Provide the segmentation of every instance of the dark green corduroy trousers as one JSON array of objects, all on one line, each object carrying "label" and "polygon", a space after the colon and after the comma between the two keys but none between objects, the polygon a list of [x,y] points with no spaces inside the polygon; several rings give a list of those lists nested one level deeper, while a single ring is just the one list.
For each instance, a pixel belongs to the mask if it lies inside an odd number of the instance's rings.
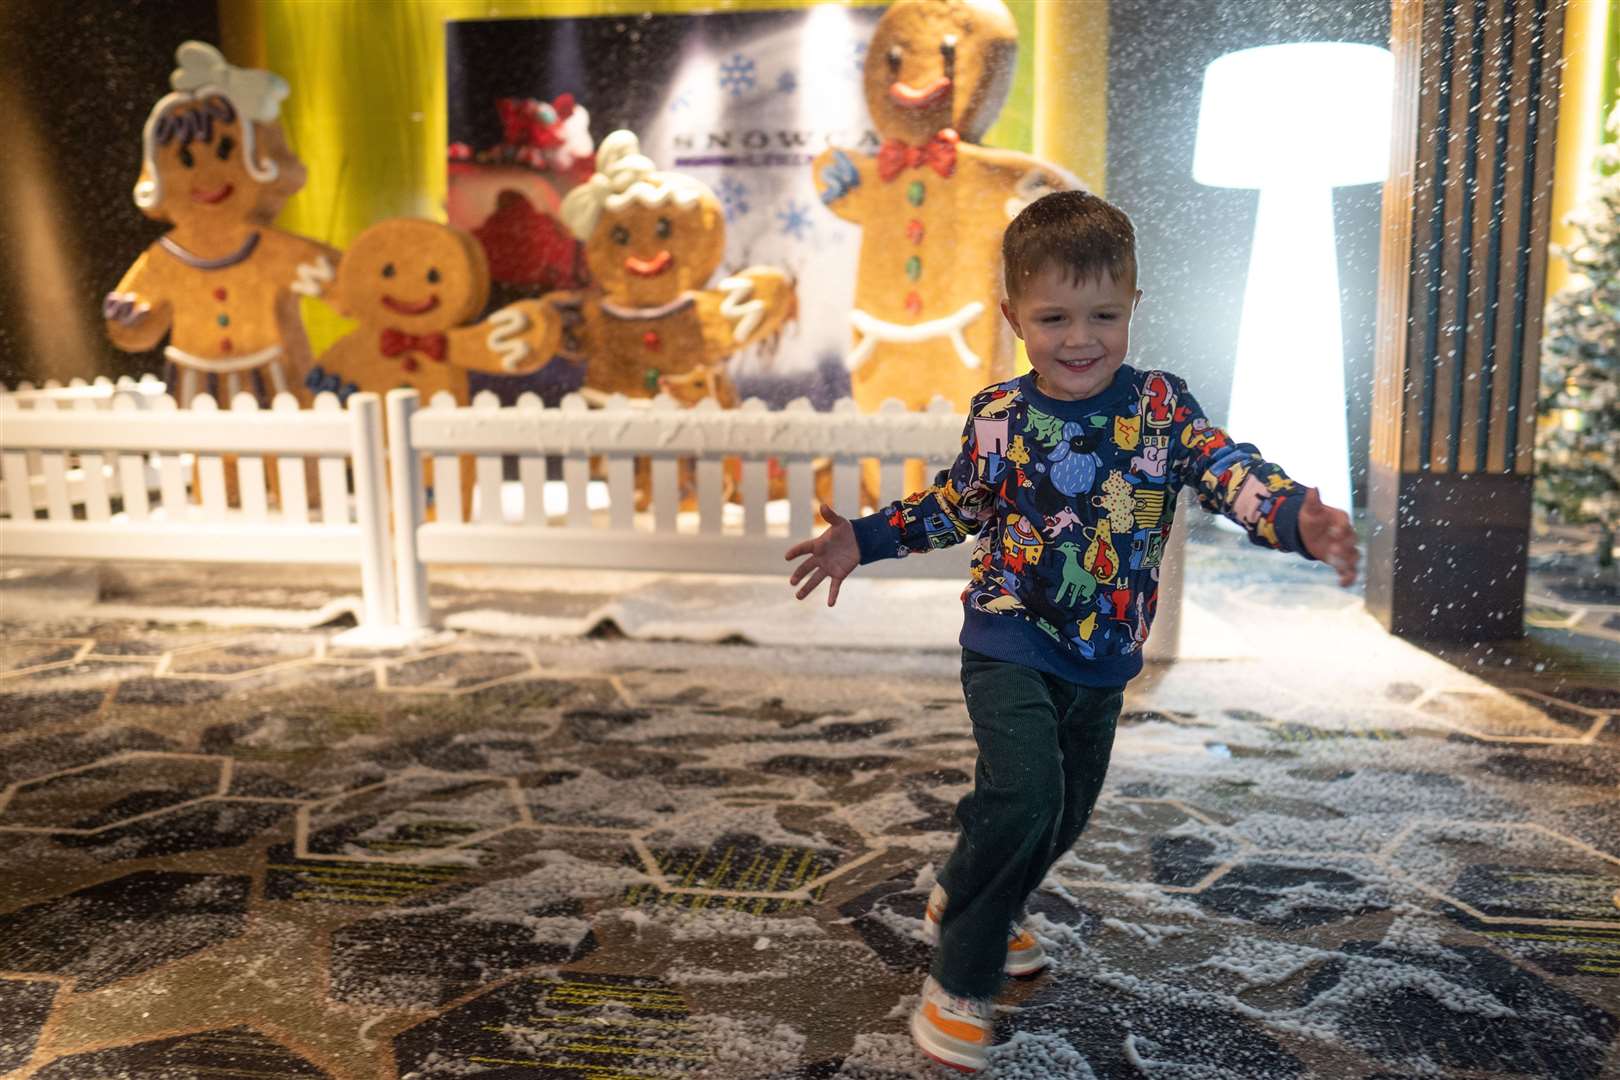
[{"label": "dark green corduroy trousers", "polygon": [[1001,984],[1010,927],[1055,861],[1077,841],[1103,787],[1123,698],[1123,687],[1101,689],[1076,685],[1033,668],[963,650],[962,679],[967,708],[978,750],[974,788],[955,809],[959,832],[955,848],[938,877],[948,896],[931,970],[935,979],[951,994],[981,998],[993,996]]}]

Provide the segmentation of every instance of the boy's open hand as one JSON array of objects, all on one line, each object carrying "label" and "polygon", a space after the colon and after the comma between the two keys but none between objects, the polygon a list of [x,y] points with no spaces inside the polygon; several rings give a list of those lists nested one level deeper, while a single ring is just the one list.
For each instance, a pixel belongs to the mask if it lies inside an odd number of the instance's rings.
[{"label": "boy's open hand", "polygon": [[804,584],[798,589],[797,598],[801,600],[809,596],[824,579],[829,579],[828,607],[835,605],[842,580],[856,569],[860,561],[860,553],[852,525],[824,503],[819,510],[829,527],[814,539],[802,541],[788,550],[785,557],[789,561],[802,556],[809,556],[795,568],[790,578],[790,584],[797,585],[803,580]]},{"label": "boy's open hand", "polygon": [[1337,571],[1339,584],[1348,588],[1356,579],[1359,556],[1354,529],[1346,512],[1322,503],[1317,488],[1308,489],[1298,520],[1300,539],[1311,554]]}]

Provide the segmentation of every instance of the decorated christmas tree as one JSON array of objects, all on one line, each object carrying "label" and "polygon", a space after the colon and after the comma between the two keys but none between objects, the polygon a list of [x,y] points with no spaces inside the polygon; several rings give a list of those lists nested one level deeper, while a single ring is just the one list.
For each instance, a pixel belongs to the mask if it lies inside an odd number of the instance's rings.
[{"label": "decorated christmas tree", "polygon": [[[1561,253],[1570,266],[1573,283],[1554,296],[1547,310],[1541,364],[1541,392],[1536,453],[1536,502],[1551,523],[1594,524],[1598,527],[1598,564],[1606,569],[1614,565],[1613,547],[1620,527],[1620,142],[1610,140],[1599,151],[1597,166],[1600,179],[1588,200],[1570,217],[1576,239]],[[1619,104],[1610,112],[1606,130],[1620,137]]]}]

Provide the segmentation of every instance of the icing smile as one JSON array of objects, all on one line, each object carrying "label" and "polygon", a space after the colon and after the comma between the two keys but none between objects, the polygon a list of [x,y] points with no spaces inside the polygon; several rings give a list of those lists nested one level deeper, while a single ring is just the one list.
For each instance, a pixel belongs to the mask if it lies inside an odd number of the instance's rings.
[{"label": "icing smile", "polygon": [[904,108],[923,108],[933,105],[950,93],[952,86],[951,79],[941,76],[922,88],[916,88],[905,82],[897,81],[890,84],[888,92],[892,103]]},{"label": "icing smile", "polygon": [[634,256],[628,256],[623,263],[630,273],[644,277],[651,277],[661,273],[673,263],[673,255],[666,249],[660,251],[653,258],[644,260]]},{"label": "icing smile", "polygon": [[199,191],[194,188],[191,192],[192,201],[208,204],[217,204],[228,198],[234,191],[234,185],[228,182],[217,189],[210,191]]},{"label": "icing smile", "polygon": [[394,312],[407,315],[418,315],[431,311],[439,306],[440,301],[437,294],[432,294],[425,300],[414,303],[405,302],[388,295],[382,295],[382,303]]}]

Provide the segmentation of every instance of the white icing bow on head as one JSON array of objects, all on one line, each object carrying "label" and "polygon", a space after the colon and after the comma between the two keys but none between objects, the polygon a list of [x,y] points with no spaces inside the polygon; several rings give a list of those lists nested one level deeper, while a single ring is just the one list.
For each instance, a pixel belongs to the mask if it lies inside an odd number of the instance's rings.
[{"label": "white icing bow on head", "polygon": [[597,152],[597,171],[585,182],[568,193],[560,208],[560,215],[571,232],[581,241],[588,241],[597,226],[604,208],[616,211],[634,201],[649,207],[664,206],[672,201],[682,209],[691,208],[705,196],[714,197],[706,185],[691,177],[657,171],[652,161],[641,154],[637,135],[627,130],[618,130],[604,138]]},{"label": "white icing bow on head", "polygon": [[194,93],[208,87],[228,97],[239,111],[254,121],[262,123],[274,122],[278,118],[280,103],[289,95],[289,86],[283,78],[269,71],[241,68],[230,65],[216,48],[204,42],[186,41],[177,49],[176,60],[180,66],[171,73],[170,80],[173,90]]},{"label": "white icing bow on head", "polygon": [[138,207],[151,208],[162,200],[162,182],[155,164],[156,134],[164,116],[174,109],[216,95],[228,99],[240,118],[242,160],[249,175],[261,183],[272,183],[280,174],[275,161],[258,161],[254,132],[255,123],[272,123],[279,117],[280,102],[288,96],[289,86],[281,76],[263,70],[239,68],[229,64],[214,46],[198,41],[186,41],[177,48],[176,59],[179,65],[169,76],[173,92],[160,99],[149,114],[143,132],[143,178],[136,184],[134,198]]}]

